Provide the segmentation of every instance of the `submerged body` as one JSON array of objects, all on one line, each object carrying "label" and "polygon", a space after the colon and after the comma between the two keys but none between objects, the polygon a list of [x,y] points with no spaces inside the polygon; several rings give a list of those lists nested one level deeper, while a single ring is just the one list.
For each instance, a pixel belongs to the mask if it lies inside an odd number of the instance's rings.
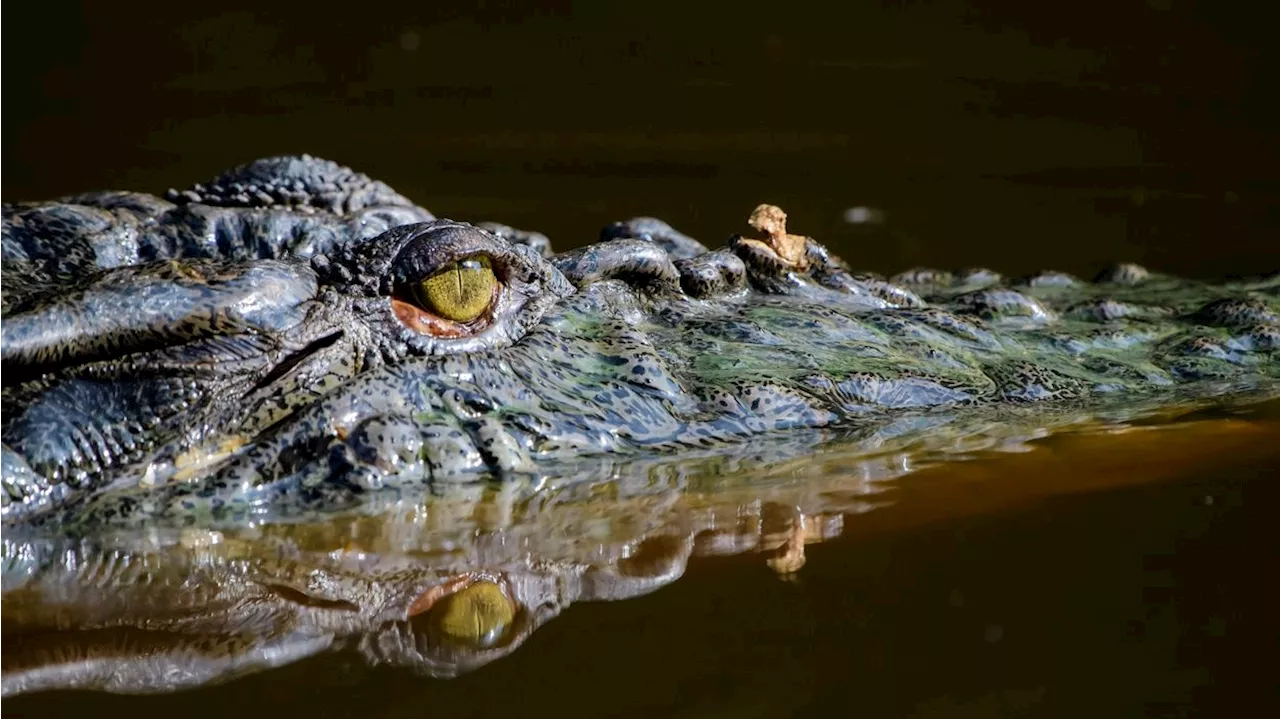
[{"label": "submerged body", "polygon": [[597,245],[553,255],[544,237],[499,226],[436,220],[380,183],[311,157],[254,162],[166,200],[122,193],[76,197],[61,203],[4,207],[4,511],[7,522],[56,521],[61,527],[277,517],[362,504],[374,495],[493,476],[536,476],[577,457],[732,445],[771,432],[880,424],[907,415],[1042,402],[1045,408],[1266,389],[1280,370],[1280,277],[1213,285],[1163,277],[1126,264],[1088,283],[1054,272],[1012,283],[990,271],[911,271],[890,280],[855,273],[814,240],[789,234],[778,209],[762,205],[750,222],[762,239],[736,237],[712,252],[657,220],[637,219],[607,227]]}]

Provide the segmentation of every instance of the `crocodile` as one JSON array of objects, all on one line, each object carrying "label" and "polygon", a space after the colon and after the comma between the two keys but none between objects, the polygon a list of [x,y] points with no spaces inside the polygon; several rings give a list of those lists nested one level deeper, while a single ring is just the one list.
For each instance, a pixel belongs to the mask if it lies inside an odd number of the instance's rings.
[{"label": "crocodile", "polygon": [[1059,271],[1009,279],[992,270],[912,269],[889,278],[857,271],[813,238],[789,232],[785,211],[765,203],[749,215],[748,230],[714,249],[652,217],[609,224],[594,243],[560,253],[538,232],[437,218],[386,185],[335,163],[303,156],[260,159],[164,197],[128,192],[90,193],[42,203],[4,204],[2,265],[3,511],[5,524],[48,525],[64,529],[280,520],[421,496],[433,487],[480,481],[571,477],[594,459],[658,452],[735,451],[766,435],[885,426],[909,418],[944,416],[991,416],[1015,406],[1042,412],[1143,403],[1170,405],[1215,395],[1270,396],[1280,365],[1280,274],[1214,283],[1175,278],[1129,263],[1107,268],[1089,282]]}]

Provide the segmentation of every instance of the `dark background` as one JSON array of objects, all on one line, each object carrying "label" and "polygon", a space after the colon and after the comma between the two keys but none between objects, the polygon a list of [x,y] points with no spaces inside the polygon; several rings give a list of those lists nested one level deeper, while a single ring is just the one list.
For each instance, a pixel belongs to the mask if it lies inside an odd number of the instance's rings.
[{"label": "dark background", "polygon": [[[10,2],[4,16],[3,196],[7,202],[103,188],[159,191],[209,178],[226,167],[264,155],[309,152],[345,163],[385,181],[438,214],[468,220],[492,219],[548,233],[559,248],[582,244],[610,220],[652,213],[713,245],[742,229],[746,214],[762,200],[781,204],[792,214],[792,230],[819,237],[860,268],[890,272],[912,265],[987,265],[1014,275],[1050,266],[1089,275],[1109,260],[1136,260],[1167,271],[1205,277],[1276,268],[1277,120],[1273,10],[1219,2],[1082,0],[1054,5],[1016,0],[858,3],[528,2],[229,3],[219,2]],[[854,226],[842,220],[847,207],[882,209],[884,224]]]},{"label": "dark background", "polygon": [[[164,191],[258,156],[305,151],[340,161],[384,180],[438,214],[545,230],[561,249],[588,241],[608,220],[655,214],[713,245],[737,230],[754,204],[771,200],[789,209],[795,231],[817,236],[860,268],[891,272],[916,264],[985,265],[1016,275],[1048,265],[1086,275],[1117,258],[1202,278],[1277,269],[1280,188],[1274,12],[1244,3],[1080,0],[1055,5],[1017,0],[819,4],[665,2],[455,2],[236,5],[207,3],[11,3],[4,8],[2,195],[7,202],[106,187]],[[1094,495],[989,517],[862,532],[814,548],[801,584],[778,583],[754,556],[704,562],[668,589],[634,602],[576,606],[509,658],[455,682],[425,682],[400,672],[369,673],[347,658],[326,658],[193,693],[140,699],[71,693],[9,700],[12,716],[493,715],[807,714],[1136,716],[1265,715],[1275,696],[1275,569],[1275,441],[1170,483]],[[884,211],[881,225],[849,225],[841,216],[857,205]],[[987,629],[998,621],[1005,634],[994,644]],[[967,593],[963,608],[950,601],[957,586]]]}]

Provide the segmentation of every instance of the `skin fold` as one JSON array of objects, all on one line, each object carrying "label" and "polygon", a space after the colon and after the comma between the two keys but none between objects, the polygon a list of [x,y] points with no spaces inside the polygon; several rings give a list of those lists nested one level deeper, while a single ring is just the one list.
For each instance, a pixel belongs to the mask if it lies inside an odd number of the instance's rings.
[{"label": "skin fold", "polygon": [[282,521],[405,499],[437,487],[490,479],[571,481],[592,459],[741,450],[745,442],[787,433],[851,431],[996,417],[1016,406],[1039,414],[1140,404],[1170,405],[1221,394],[1268,396],[1280,365],[1280,276],[1213,284],[1164,276],[1134,265],[1118,265],[1087,281],[1052,272],[1011,280],[989,270],[912,270],[890,278],[857,273],[813,239],[788,232],[782,210],[765,204],[750,215],[750,231],[713,250],[650,217],[615,223],[593,245],[557,254],[539,233],[438,219],[381,183],[333,163],[305,156],[259,160],[164,198],[118,191],[3,207],[3,508],[5,524],[84,532],[113,527]]}]

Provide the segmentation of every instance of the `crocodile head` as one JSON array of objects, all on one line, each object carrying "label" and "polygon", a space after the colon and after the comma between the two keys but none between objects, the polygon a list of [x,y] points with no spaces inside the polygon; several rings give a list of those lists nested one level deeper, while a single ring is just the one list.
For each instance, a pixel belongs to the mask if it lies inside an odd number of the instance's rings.
[{"label": "crocodile head", "polygon": [[200,465],[249,442],[266,428],[360,374],[381,367],[410,363],[439,364],[445,357],[490,355],[517,343],[554,303],[574,291],[563,275],[535,251],[467,224],[435,220],[405,225],[327,255],[236,263],[217,259],[169,259],[94,272],[26,300],[9,311],[3,324],[7,469],[26,469],[50,480],[55,495],[133,472],[161,482],[192,475]]},{"label": "crocodile head", "polygon": [[[241,197],[222,185],[154,217],[131,237],[156,259],[109,267],[99,260],[39,291],[29,282],[7,308],[3,326],[5,513],[10,518],[54,517],[62,526],[218,516],[235,520],[358,505],[375,495],[401,496],[433,483],[581,472],[584,458],[651,450],[728,446],[775,431],[876,425],[945,408],[988,412],[1014,404],[1071,405],[1131,401],[1134,395],[1166,392],[1170,403],[1190,394],[1259,387],[1277,372],[1277,278],[1213,285],[1167,278],[1125,265],[1086,282],[1055,272],[1012,283],[989,271],[910,271],[891,280],[856,273],[813,239],[787,233],[783,212],[764,205],[751,216],[760,240],[736,236],[714,252],[657,220],[642,218],[608,227],[597,244],[553,255],[540,235],[446,220],[408,223],[375,234],[348,229],[344,239],[290,254],[244,213],[285,213],[276,220],[346,222],[344,203],[279,203],[266,191],[217,209],[239,219],[241,241],[259,231],[262,257],[244,259],[244,241],[223,253],[178,242],[167,256],[156,252],[155,229],[188,223],[204,195]],[[11,235],[27,214],[6,209],[5,228]]]}]

